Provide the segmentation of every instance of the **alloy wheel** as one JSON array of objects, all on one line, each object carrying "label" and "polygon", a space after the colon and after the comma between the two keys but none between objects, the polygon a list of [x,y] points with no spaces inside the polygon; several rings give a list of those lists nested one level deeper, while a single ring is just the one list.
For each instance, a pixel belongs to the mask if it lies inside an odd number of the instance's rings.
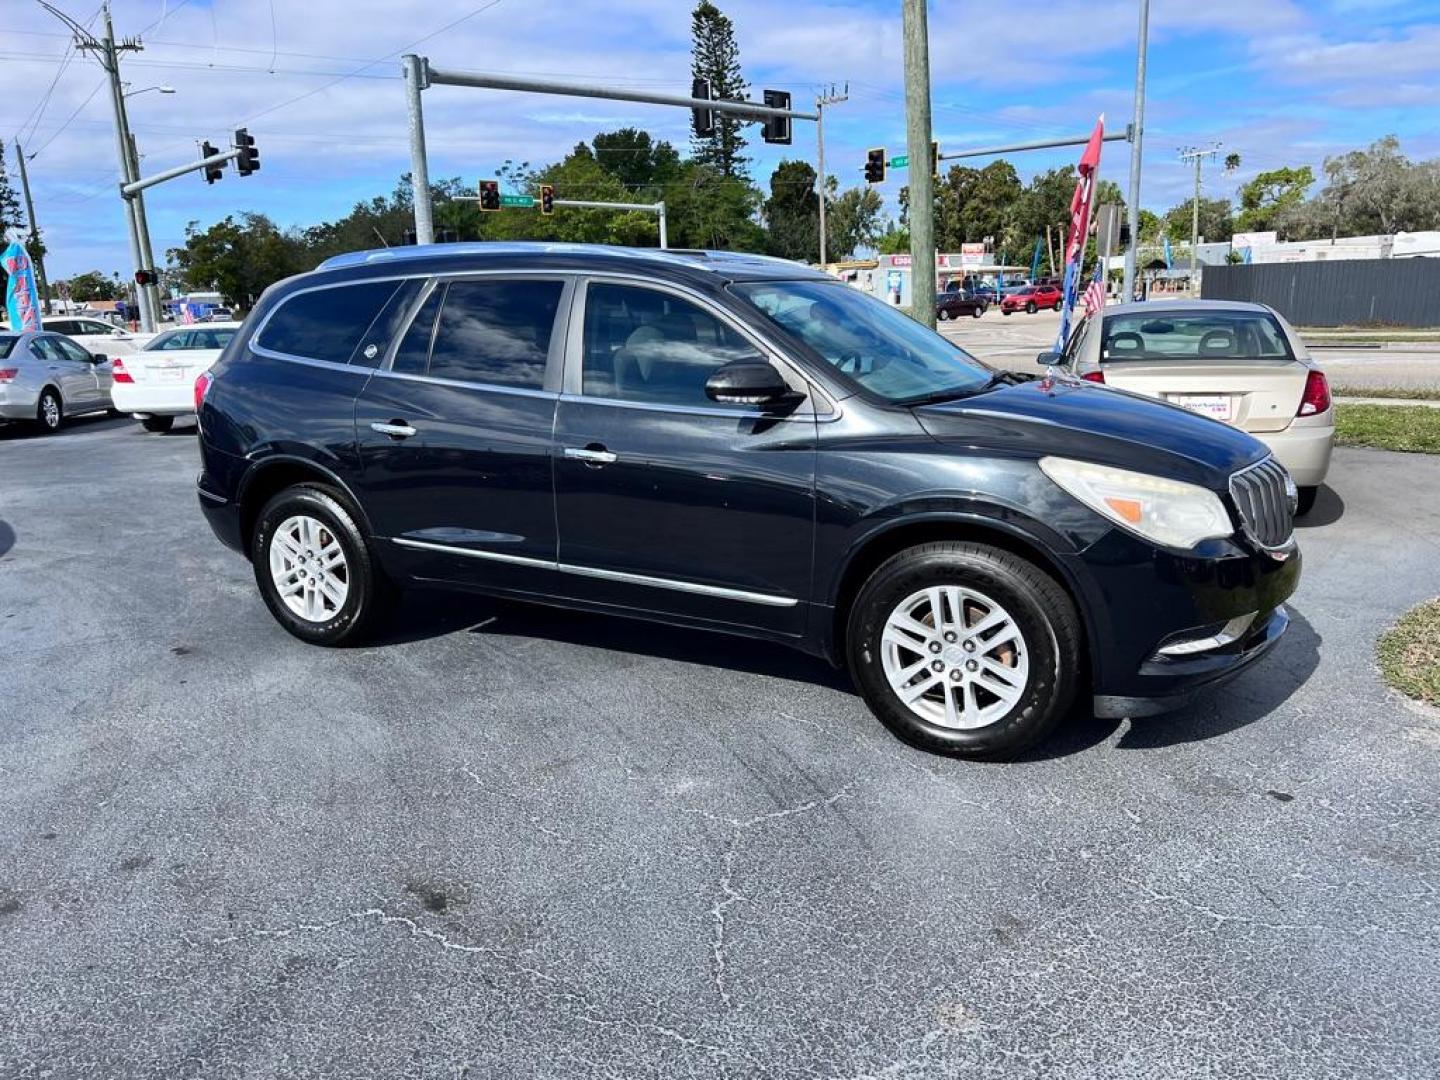
[{"label": "alloy wheel", "polygon": [[882,666],[891,690],[911,712],[928,723],[947,729],[974,730],[999,721],[1024,699],[1029,680],[1029,651],[1016,620],[999,603],[979,591],[957,586],[937,586],[915,592],[900,602],[889,615],[882,634]]},{"label": "alloy wheel", "polygon": [[309,622],[322,623],[335,618],[343,608],[349,592],[350,574],[344,551],[337,537],[324,522],[306,515],[297,515],[285,519],[275,531],[269,547],[269,564],[272,578],[278,597],[294,615]]}]

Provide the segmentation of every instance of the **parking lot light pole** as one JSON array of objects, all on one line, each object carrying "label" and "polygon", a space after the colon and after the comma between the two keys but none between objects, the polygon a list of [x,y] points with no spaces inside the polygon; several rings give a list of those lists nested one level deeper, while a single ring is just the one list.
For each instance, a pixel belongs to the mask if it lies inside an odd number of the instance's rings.
[{"label": "parking lot light pole", "polygon": [[772,118],[819,121],[819,113],[774,107],[747,101],[701,99],[687,95],[665,94],[592,84],[570,83],[553,80],[495,73],[458,71],[433,67],[426,57],[408,54],[401,58],[408,103],[416,243],[433,243],[434,234],[423,118],[422,91],[436,85],[447,85],[661,105],[695,110],[700,109],[734,114],[757,120]]},{"label": "parking lot light pole", "polygon": [[934,186],[931,159],[932,123],[928,45],[927,0],[904,0],[902,25],[907,125],[907,147],[910,166],[909,181],[911,280],[911,315],[932,330],[935,326],[936,262],[934,235]]},{"label": "parking lot light pole", "polygon": [[1141,175],[1145,87],[1148,44],[1148,22],[1149,0],[1139,0],[1139,25],[1136,82],[1134,94],[1134,111],[1131,126],[1132,133],[1127,214],[1130,242],[1124,254],[1122,296],[1123,302],[1130,302],[1133,297],[1139,239],[1139,207],[1141,195]]}]

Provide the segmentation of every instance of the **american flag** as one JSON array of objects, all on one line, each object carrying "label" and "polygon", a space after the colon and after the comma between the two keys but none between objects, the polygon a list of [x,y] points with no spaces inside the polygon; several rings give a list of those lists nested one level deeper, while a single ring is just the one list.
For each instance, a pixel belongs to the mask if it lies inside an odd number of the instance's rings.
[{"label": "american flag", "polygon": [[1087,317],[1094,315],[1098,311],[1102,310],[1106,303],[1105,287],[1103,279],[1103,269],[1098,265],[1095,274],[1082,297]]}]

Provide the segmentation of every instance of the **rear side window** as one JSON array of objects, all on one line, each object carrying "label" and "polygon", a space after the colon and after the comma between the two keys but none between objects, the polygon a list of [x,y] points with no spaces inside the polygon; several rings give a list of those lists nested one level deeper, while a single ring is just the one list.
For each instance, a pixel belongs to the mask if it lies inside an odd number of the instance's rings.
[{"label": "rear side window", "polygon": [[512,280],[483,280],[450,282],[442,303],[430,353],[429,376],[526,389],[543,389],[550,340],[563,288],[561,281]]},{"label": "rear side window", "polygon": [[398,287],[362,336],[350,359],[350,364],[377,368],[382,361],[395,335],[400,332],[403,322],[424,282],[420,280],[412,279],[404,282]]},{"label": "rear side window", "polygon": [[398,347],[392,365],[392,372],[424,375],[427,368],[436,319],[445,290],[443,285],[434,289],[416,314]]},{"label": "rear side window", "polygon": [[302,292],[283,300],[267,321],[256,340],[259,347],[287,355],[345,365],[400,285],[395,280],[334,286]]}]

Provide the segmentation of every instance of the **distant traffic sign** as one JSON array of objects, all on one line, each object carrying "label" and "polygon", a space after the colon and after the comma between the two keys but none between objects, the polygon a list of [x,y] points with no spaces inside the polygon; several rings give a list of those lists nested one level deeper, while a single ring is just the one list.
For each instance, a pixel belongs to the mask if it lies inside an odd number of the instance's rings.
[{"label": "distant traffic sign", "polygon": [[534,206],[536,201],[534,197],[526,195],[522,195],[502,194],[500,198],[500,205],[503,207],[513,207],[530,208]]},{"label": "distant traffic sign", "polygon": [[891,158],[889,162],[889,166],[895,168],[908,167],[908,155],[900,155]]}]

